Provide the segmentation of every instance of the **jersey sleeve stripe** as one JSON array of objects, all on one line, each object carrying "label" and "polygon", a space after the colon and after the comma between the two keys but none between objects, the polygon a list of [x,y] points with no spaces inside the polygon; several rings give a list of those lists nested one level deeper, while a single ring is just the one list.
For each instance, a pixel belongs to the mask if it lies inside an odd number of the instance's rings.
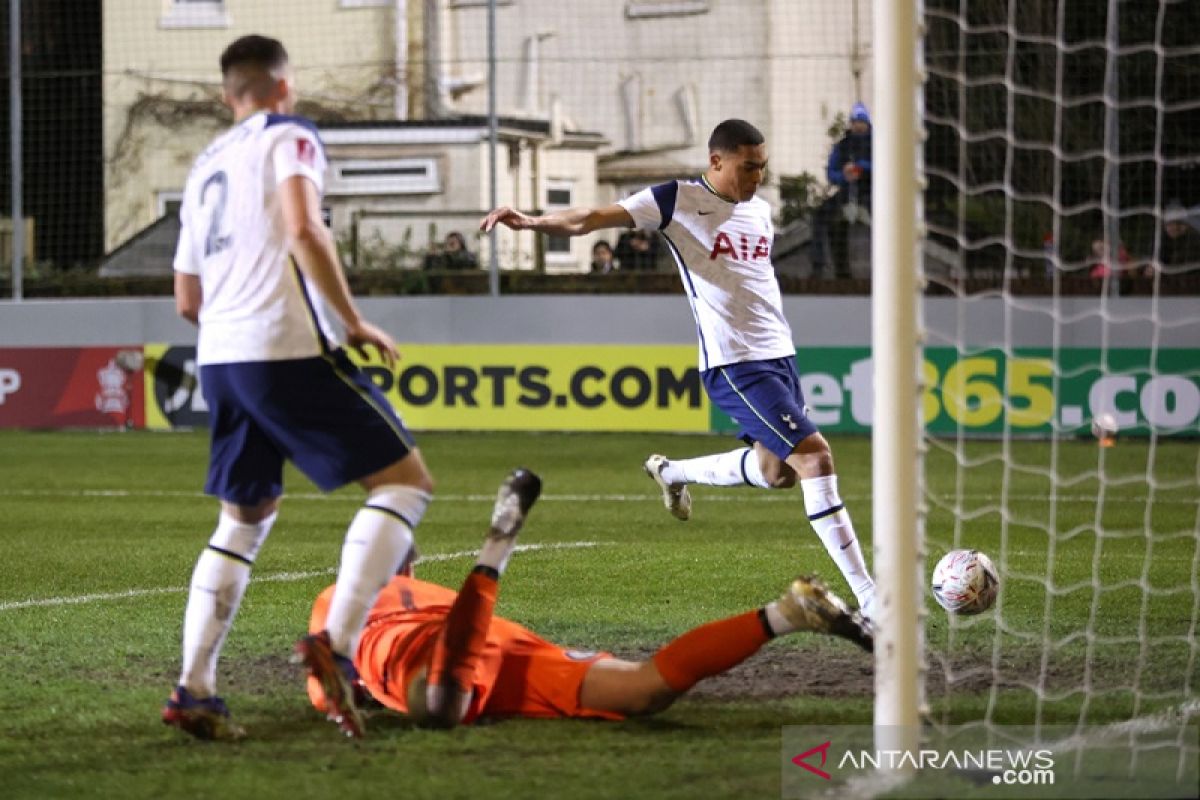
[{"label": "jersey sleeve stripe", "polygon": [[677,201],[678,181],[669,181],[669,182],[653,186],[651,190],[659,209],[661,221],[658,227],[660,231],[665,229],[672,220]]}]

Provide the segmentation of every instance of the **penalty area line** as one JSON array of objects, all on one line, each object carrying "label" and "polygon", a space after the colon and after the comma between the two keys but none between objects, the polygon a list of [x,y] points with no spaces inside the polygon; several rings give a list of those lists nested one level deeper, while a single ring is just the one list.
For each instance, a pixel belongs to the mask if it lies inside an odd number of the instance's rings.
[{"label": "penalty area line", "polygon": [[[0,612],[31,608],[39,608],[86,604],[126,599],[184,593],[189,590],[186,586],[138,588],[115,592],[82,594],[23,600],[0,603]],[[295,582],[312,578],[336,574],[335,567],[319,570],[275,572],[251,577],[253,583],[278,583]],[[574,542],[520,544],[514,548],[515,552],[531,552],[591,548],[616,544],[612,542],[578,541]],[[421,564],[449,561],[478,555],[478,549],[444,553],[425,554],[420,556],[416,563]]]}]

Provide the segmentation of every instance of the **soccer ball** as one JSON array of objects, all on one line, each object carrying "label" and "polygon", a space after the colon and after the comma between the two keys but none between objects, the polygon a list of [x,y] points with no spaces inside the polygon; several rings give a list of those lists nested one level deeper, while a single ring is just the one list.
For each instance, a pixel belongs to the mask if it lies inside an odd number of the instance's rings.
[{"label": "soccer ball", "polygon": [[1100,442],[1104,446],[1110,446],[1115,440],[1119,427],[1115,417],[1112,413],[1105,412],[1099,414],[1093,419],[1091,427],[1092,433]]},{"label": "soccer ball", "polygon": [[934,570],[931,585],[934,596],[938,603],[951,614],[964,615],[973,615],[981,613],[991,608],[996,599],[999,586],[997,571],[988,556],[978,550],[958,549],[949,552],[939,561]]}]

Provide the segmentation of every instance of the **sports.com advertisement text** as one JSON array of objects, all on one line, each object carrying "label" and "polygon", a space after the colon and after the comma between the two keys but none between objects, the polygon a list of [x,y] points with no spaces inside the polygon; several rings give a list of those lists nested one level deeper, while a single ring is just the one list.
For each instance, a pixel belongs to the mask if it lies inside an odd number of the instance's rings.
[{"label": "sports.com advertisement text", "polygon": [[[462,431],[500,430],[709,432],[711,412],[694,361],[694,346],[501,345],[400,345],[402,359],[394,368],[351,354],[412,429]],[[207,417],[194,346],[147,345],[147,428],[205,427]]]},{"label": "sports.com advertisement text", "polygon": [[[734,432],[738,425],[707,400],[691,345],[545,345],[401,344],[402,360],[392,369],[375,359],[359,362],[413,430],[476,430]],[[1194,436],[1200,429],[1200,349],[1085,349],[958,352],[953,348],[927,348],[921,366],[923,416],[929,433],[995,436],[1005,433],[1038,436],[1087,434],[1096,415],[1111,414],[1122,435]],[[821,430],[832,433],[867,433],[873,426],[873,367],[869,347],[800,349],[796,360],[810,416]],[[146,426],[153,429],[203,427],[208,423],[192,346],[146,345]]]}]

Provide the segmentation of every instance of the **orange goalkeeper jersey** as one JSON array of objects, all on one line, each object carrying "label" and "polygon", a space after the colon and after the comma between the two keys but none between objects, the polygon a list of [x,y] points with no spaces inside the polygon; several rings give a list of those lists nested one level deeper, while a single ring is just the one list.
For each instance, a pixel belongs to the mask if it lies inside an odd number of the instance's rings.
[{"label": "orange goalkeeper jersey", "polygon": [[[545,640],[523,626],[500,617],[493,617],[474,677],[472,699],[463,722],[469,723],[481,716],[584,717],[621,718],[618,714],[583,708],[579,703],[579,689],[591,663],[610,654],[567,650]],[[353,660],[367,689],[381,704],[401,713],[407,713],[407,688],[412,679],[428,666],[446,618],[457,595],[452,589],[398,574],[384,587],[372,608]],[[309,629],[313,633],[323,630],[334,588],[330,586],[317,597],[311,613]],[[316,680],[309,678],[308,691],[315,707],[324,711],[324,699]]]}]

